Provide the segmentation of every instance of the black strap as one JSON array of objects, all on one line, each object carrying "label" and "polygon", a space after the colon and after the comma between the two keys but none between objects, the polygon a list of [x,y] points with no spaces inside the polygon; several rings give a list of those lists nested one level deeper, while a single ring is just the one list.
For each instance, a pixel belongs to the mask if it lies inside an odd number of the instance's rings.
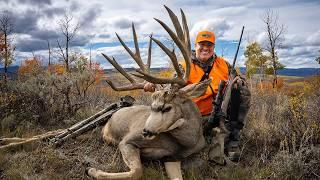
[{"label": "black strap", "polygon": [[215,54],[213,57],[210,58],[214,58],[212,64],[209,66],[208,67],[201,79],[200,82],[206,79],[208,79],[210,73],[214,65],[215,61],[217,57]]},{"label": "black strap", "polygon": [[[200,82],[206,79],[208,79],[210,73],[214,65],[215,61],[217,57],[218,56],[214,55],[214,59],[211,65],[209,66],[208,67],[201,79]],[[209,86],[213,94],[214,94],[213,87],[212,89],[211,83]]]},{"label": "black strap", "polygon": [[[202,77],[200,81],[200,82],[206,79],[208,79],[210,73],[213,67],[214,62],[213,61],[212,65],[209,66]],[[209,86],[213,94],[214,94],[213,88],[211,87],[211,83]]]},{"label": "black strap", "polygon": [[213,67],[213,62],[212,65],[209,66],[202,77],[200,81],[200,82],[206,79],[208,79],[210,73]]}]

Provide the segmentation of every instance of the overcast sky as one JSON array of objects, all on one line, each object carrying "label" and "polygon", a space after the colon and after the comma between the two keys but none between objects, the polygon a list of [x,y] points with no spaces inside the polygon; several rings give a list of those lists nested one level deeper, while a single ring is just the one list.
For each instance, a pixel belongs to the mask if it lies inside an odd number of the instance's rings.
[{"label": "overcast sky", "polygon": [[[72,50],[88,56],[91,48],[92,60],[100,62],[105,69],[112,66],[101,56],[102,52],[115,58],[127,68],[135,65],[118,41],[115,34],[116,31],[131,48],[132,46],[132,38],[131,23],[134,22],[138,36],[142,57],[146,60],[148,37],[150,33],[164,42],[168,42],[168,35],[153,18],[159,18],[171,26],[167,13],[163,5],[167,5],[180,17],[180,7],[185,11],[190,31],[191,39],[193,45],[195,35],[198,31],[206,29],[214,31],[217,39],[215,52],[219,55],[223,55],[230,62],[233,58],[242,26],[246,26],[242,45],[237,64],[244,67],[243,50],[248,41],[257,41],[263,44],[266,37],[264,31],[264,25],[261,19],[263,13],[269,8],[279,13],[279,22],[286,26],[285,38],[282,49],[278,49],[279,60],[288,68],[319,67],[315,60],[316,56],[320,56],[320,27],[319,18],[320,0],[281,0],[277,1],[261,0],[257,1],[245,0],[230,1],[224,0],[148,0],[136,0],[132,1],[124,0],[35,0],[0,0],[0,11],[9,13],[14,23],[14,43],[16,47],[16,65],[21,64],[21,60],[30,57],[34,54],[41,57],[45,64],[48,56],[47,47],[48,40],[53,48],[57,46],[57,40],[63,41],[58,22],[66,12],[73,16],[73,23],[79,22],[80,28],[75,38],[72,42]],[[169,60],[154,43],[152,58],[152,67],[159,67],[168,66]]]}]

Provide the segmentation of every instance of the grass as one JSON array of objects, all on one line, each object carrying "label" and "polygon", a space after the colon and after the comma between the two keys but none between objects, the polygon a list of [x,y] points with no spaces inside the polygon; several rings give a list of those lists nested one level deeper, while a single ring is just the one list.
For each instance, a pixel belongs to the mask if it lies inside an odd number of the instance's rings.
[{"label": "grass", "polygon": [[[253,91],[251,108],[241,137],[242,156],[239,163],[218,166],[208,163],[200,168],[195,167],[184,169],[183,174],[184,178],[193,180],[204,179],[318,179],[320,170],[320,120],[320,111],[318,107],[320,102],[319,86],[320,76],[308,79],[292,81],[285,83],[283,88],[278,90],[265,90],[262,94],[257,90]],[[121,155],[117,147],[109,146],[102,141],[101,134],[101,126],[71,141],[58,148],[53,148],[48,141],[32,146],[20,148],[19,150],[0,154],[0,179],[90,179],[84,173],[86,167],[91,166],[109,172],[119,172],[128,170],[122,160]],[[60,127],[60,124],[47,126],[39,125],[36,121],[32,120],[33,114],[23,116],[12,113],[0,119],[1,129],[0,136],[5,137],[17,136],[29,137],[35,134]],[[116,93],[109,88],[105,87],[95,93],[102,99],[95,104],[91,103],[76,111],[75,115],[63,123],[68,126],[95,113],[107,104],[118,100],[118,98],[127,93]],[[144,162],[144,174],[142,179],[167,179],[163,164],[157,161]],[[150,104],[150,94],[144,94],[140,89],[129,94],[135,96],[138,104]],[[303,88],[296,85],[303,84]],[[206,159],[204,154],[201,158]],[[58,123],[59,121],[51,120]]]}]

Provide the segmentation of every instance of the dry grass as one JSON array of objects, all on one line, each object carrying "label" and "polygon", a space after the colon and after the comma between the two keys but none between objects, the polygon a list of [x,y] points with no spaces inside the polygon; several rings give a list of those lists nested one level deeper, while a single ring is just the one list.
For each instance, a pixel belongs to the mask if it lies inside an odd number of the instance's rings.
[{"label": "dry grass", "polygon": [[[316,77],[297,82],[293,82],[282,89],[275,91],[271,90],[261,93],[254,91],[252,99],[252,104],[245,127],[242,134],[242,154],[240,163],[230,164],[224,167],[206,163],[200,168],[188,168],[183,171],[185,179],[191,179],[195,180],[202,179],[318,179],[320,170],[320,118],[319,106],[320,102],[319,85],[320,77]],[[66,143],[62,147],[56,148],[51,147],[49,142],[45,142],[29,147],[22,147],[17,151],[0,154],[0,179],[90,179],[83,173],[88,165],[110,172],[117,172],[127,170],[123,163],[117,147],[108,146],[101,140],[101,127]],[[0,135],[8,137],[13,135],[28,136],[54,128],[54,126],[46,127],[40,126],[32,121],[16,121],[20,117],[13,113],[0,120],[2,129]],[[167,179],[162,163],[157,161],[144,162],[145,169],[143,179]],[[72,118],[65,122],[69,125],[84,118],[99,110],[104,105],[96,103],[96,106],[86,106],[78,110]],[[119,97],[128,93],[116,93],[106,86],[96,93],[102,98],[106,98],[102,102],[109,103],[117,101]],[[150,96],[137,89],[129,94],[135,96],[138,104],[149,104]],[[303,88],[295,85],[303,83]],[[207,158],[202,154],[203,159]]]}]

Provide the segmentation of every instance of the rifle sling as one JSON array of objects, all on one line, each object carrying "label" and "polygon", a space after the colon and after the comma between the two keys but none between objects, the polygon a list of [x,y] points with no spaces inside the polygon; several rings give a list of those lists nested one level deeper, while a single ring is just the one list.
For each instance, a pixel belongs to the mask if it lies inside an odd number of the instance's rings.
[{"label": "rifle sling", "polygon": [[[206,80],[204,79],[208,79],[210,73],[213,67],[214,63],[214,60],[213,62],[207,69],[201,79],[200,82]],[[211,83],[209,86],[213,94],[214,94],[213,88],[211,87]]]}]

